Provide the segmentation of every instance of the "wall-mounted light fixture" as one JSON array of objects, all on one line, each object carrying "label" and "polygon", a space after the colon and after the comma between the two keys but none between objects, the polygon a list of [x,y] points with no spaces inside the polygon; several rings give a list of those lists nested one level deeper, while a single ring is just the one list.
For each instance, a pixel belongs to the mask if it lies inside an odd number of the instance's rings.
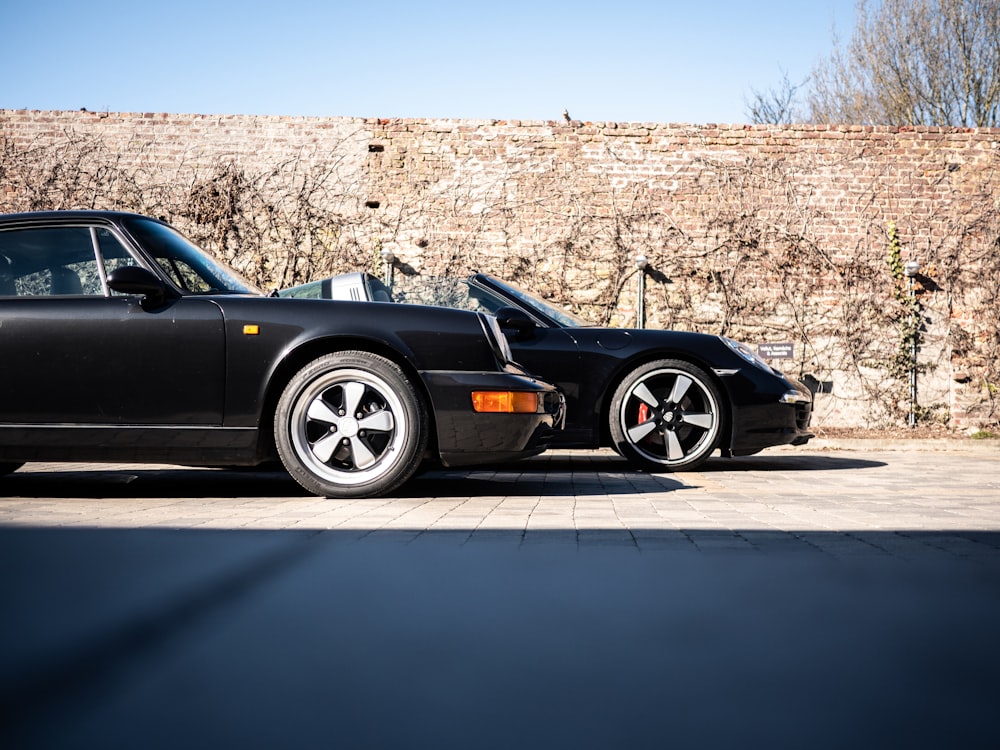
[{"label": "wall-mounted light fixture", "polygon": [[380,252],[384,265],[384,283],[391,288],[393,280],[395,263],[396,263],[396,256],[390,249],[384,248]]}]

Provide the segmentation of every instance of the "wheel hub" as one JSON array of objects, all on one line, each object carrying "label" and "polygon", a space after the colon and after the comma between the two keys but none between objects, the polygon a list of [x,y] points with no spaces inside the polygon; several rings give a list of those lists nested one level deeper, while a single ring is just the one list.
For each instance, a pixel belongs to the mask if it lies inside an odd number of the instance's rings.
[{"label": "wheel hub", "polygon": [[339,433],[346,438],[352,438],[358,435],[359,425],[357,420],[351,417],[343,417],[338,424]]},{"label": "wheel hub", "polygon": [[682,411],[676,404],[672,404],[665,402],[660,402],[660,404],[656,409],[645,404],[640,405],[639,417],[638,422],[640,423],[652,421],[660,432],[668,431],[676,431],[683,421],[683,416]]}]

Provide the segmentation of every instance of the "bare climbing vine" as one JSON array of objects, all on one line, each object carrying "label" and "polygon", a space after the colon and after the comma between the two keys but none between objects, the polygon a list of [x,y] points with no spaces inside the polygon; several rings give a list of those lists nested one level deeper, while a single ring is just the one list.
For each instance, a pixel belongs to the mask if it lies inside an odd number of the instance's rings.
[{"label": "bare climbing vine", "polygon": [[[1000,332],[996,299],[1000,298],[1000,209],[992,196],[995,165],[973,182],[962,208],[942,207],[941,218],[932,229],[907,210],[898,181],[866,167],[873,155],[864,147],[834,156],[820,152],[738,153],[702,149],[672,172],[639,179],[631,172],[642,159],[632,148],[606,145],[601,171],[578,149],[556,153],[542,137],[509,147],[503,160],[454,151],[435,166],[421,150],[388,143],[358,157],[359,136],[272,163],[218,154],[210,158],[182,155],[167,168],[143,157],[152,146],[139,138],[114,147],[99,136],[66,132],[63,138],[25,145],[0,135],[0,211],[96,207],[135,211],[163,217],[268,290],[352,270],[384,271],[380,250],[391,249],[400,260],[400,274],[435,276],[483,270],[515,281],[601,325],[633,325],[639,254],[647,256],[647,325],[721,333],[752,342],[794,341],[797,357],[786,364],[794,376],[851,383],[833,396],[860,405],[851,419],[860,426],[899,424],[907,408],[906,384],[912,340],[921,335],[921,375],[954,370],[955,402],[972,423],[994,429],[1000,418]],[[839,174],[874,175],[833,201],[820,188]],[[922,405],[921,420],[947,423],[953,416],[946,398]],[[901,275],[904,261],[917,254],[923,263],[915,294],[910,295]],[[844,215],[857,217],[848,245],[830,231]]]}]

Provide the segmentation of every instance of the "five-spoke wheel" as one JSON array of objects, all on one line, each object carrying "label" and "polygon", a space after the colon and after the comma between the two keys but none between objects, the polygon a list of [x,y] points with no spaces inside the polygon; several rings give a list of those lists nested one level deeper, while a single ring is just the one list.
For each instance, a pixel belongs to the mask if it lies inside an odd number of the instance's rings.
[{"label": "five-spoke wheel", "polygon": [[677,360],[661,360],[648,363],[631,372],[616,389],[610,408],[609,425],[614,446],[621,454],[646,470],[657,472],[693,469],[707,458],[718,445],[722,431],[721,398],[717,387],[703,370],[686,362]]},{"label": "five-spoke wheel", "polygon": [[331,497],[366,497],[388,493],[406,481],[419,466],[427,440],[427,413],[421,398],[400,368],[388,359],[363,351],[346,351],[319,357],[291,378],[278,403],[275,419],[275,439],[280,458],[292,477],[310,492]]}]

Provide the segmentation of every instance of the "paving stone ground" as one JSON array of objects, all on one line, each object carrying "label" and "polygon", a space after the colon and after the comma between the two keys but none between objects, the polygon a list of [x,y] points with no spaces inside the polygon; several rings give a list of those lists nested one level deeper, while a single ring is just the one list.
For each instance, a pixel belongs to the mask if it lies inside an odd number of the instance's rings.
[{"label": "paving stone ground", "polygon": [[423,473],[390,498],[336,502],[307,495],[283,474],[127,466],[31,464],[0,483],[0,747],[696,747],[993,746],[1000,684],[1000,451],[964,441],[956,445],[775,449],[740,460],[713,459],[700,472],[652,475],[634,471],[610,452],[554,452],[522,463]]}]

